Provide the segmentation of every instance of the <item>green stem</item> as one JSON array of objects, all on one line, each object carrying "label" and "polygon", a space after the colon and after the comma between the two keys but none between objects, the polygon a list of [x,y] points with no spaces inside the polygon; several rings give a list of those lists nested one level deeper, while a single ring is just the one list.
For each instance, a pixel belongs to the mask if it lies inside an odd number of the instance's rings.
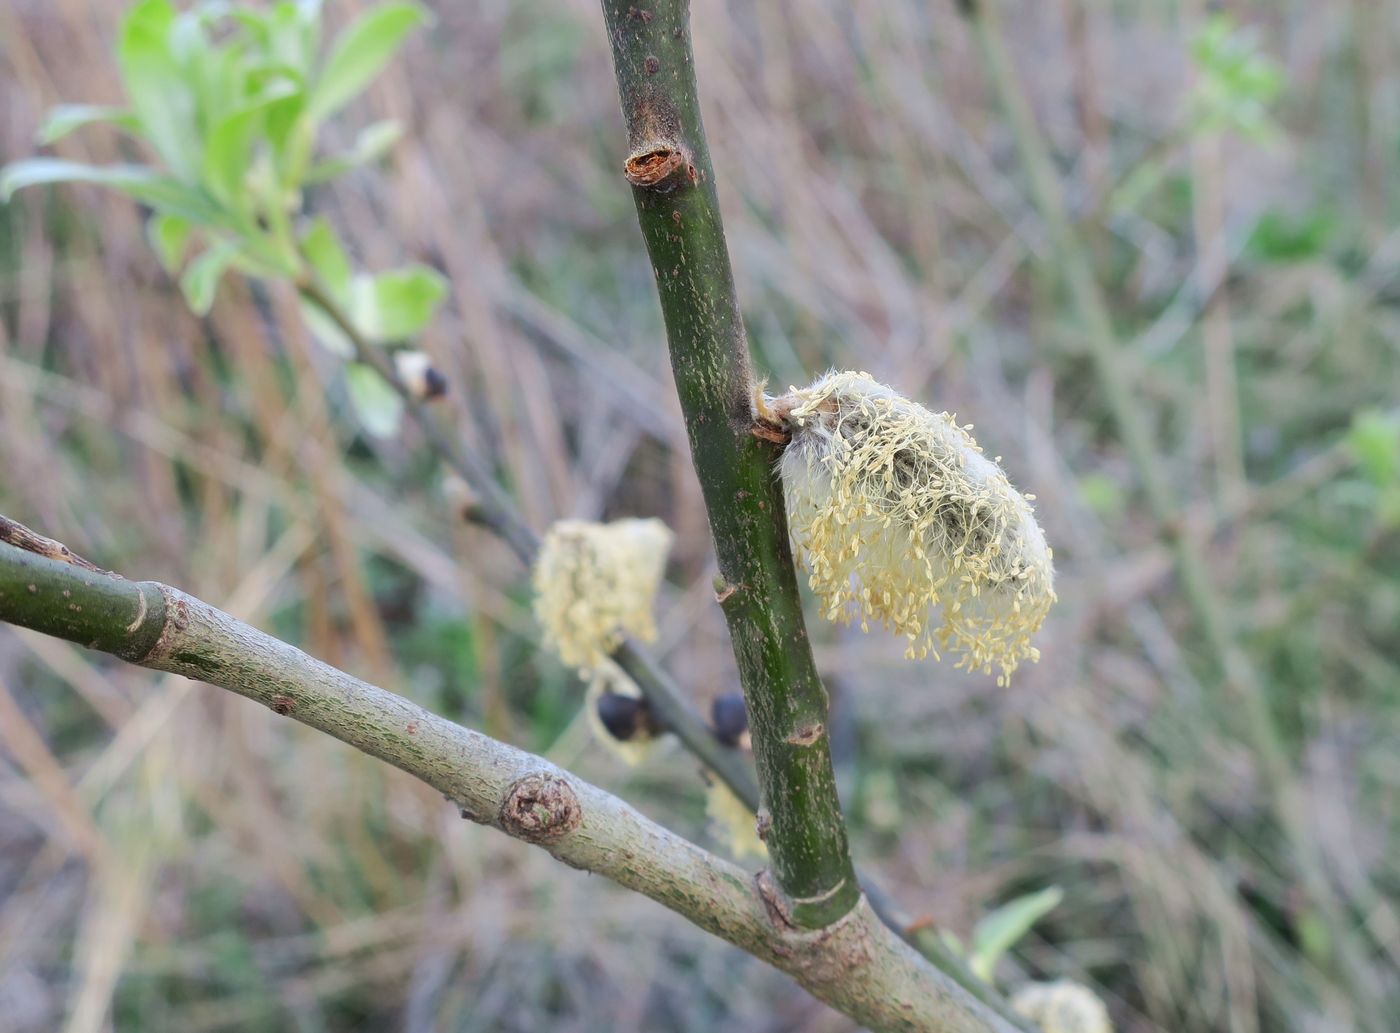
[{"label": "green stem", "polygon": [[625,167],[656,278],[677,388],[725,585],[720,593],[749,710],[769,849],[785,915],[798,926],[820,929],[847,914],[860,898],[837,794],[827,735],[827,699],[808,644],[779,485],[772,472],[776,449],[750,435],[754,383],[700,114],[686,0],[655,0],[644,9],[619,0],[604,0],[602,7],[612,49],[630,151]]},{"label": "green stem", "polygon": [[1324,860],[1307,823],[1298,786],[1261,678],[1234,633],[1230,612],[1210,578],[1207,562],[1196,542],[1187,535],[1178,498],[1155,446],[1147,414],[1127,372],[1107,306],[1087,252],[1069,220],[1048,146],[1027,101],[1023,87],[1006,50],[995,0],[963,0],[962,6],[971,21],[986,70],[1006,114],[1034,204],[1046,224],[1057,263],[1085,334],[1098,380],[1162,534],[1169,538],[1187,601],[1204,636],[1227,691],[1239,701],[1248,741],[1261,766],[1275,817],[1294,854],[1307,892],[1322,916],[1339,957],[1335,967],[1351,994],[1354,1004],[1380,1031],[1374,993],[1363,977],[1366,959],[1325,872]]}]

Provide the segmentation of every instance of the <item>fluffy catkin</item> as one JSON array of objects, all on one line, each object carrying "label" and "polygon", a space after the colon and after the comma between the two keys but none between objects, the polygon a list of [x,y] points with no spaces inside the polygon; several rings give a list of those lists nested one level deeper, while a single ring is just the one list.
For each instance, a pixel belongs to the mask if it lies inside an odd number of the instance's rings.
[{"label": "fluffy catkin", "polygon": [[1046,1033],[1112,1033],[1112,1023],[1105,1005],[1091,990],[1075,982],[1064,980],[1050,983],[1030,983],[1018,989],[1009,1000],[1013,1010],[1034,1022]]},{"label": "fluffy catkin", "polygon": [[1039,658],[1030,641],[1054,601],[1052,555],[1030,505],[950,414],[931,412],[860,372],[833,372],[772,402],[772,414],[787,425],[792,436],[780,462],[792,539],[827,619],[879,623],[908,639],[908,656],[921,658],[945,648],[958,656],[958,666],[990,672],[997,666],[1002,684],[1023,660]]},{"label": "fluffy catkin", "polygon": [[569,520],[556,522],[545,535],[534,569],[535,613],[543,628],[545,642],[566,665],[587,672],[599,667],[627,633],[647,642],[656,636],[652,610],[673,536],[664,523],[655,519],[627,519],[609,523]]}]

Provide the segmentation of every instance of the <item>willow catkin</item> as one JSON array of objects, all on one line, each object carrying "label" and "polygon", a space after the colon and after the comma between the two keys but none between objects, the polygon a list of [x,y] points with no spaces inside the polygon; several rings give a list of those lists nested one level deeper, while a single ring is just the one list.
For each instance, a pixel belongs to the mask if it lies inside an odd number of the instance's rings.
[{"label": "willow catkin", "polygon": [[597,669],[627,634],[649,642],[656,634],[652,610],[673,536],[664,523],[655,519],[625,519],[610,523],[569,520],[556,522],[544,537],[534,569],[535,613],[542,626],[545,644],[568,666],[587,672]]},{"label": "willow catkin", "polygon": [[1012,1009],[1038,1025],[1044,1033],[1113,1033],[1111,1020],[1105,1004],[1086,986],[1067,980],[1054,982],[1027,984],[1018,989],[1010,999]]},{"label": "willow catkin", "polygon": [[990,673],[997,666],[1002,684],[1023,660],[1039,658],[1030,641],[1054,601],[1052,555],[1029,503],[949,413],[933,413],[861,372],[833,372],[772,402],[774,416],[786,423],[792,436],[780,462],[792,539],[827,619],[878,623],[907,638],[909,657],[937,656],[940,648],[958,655],[958,666]]}]

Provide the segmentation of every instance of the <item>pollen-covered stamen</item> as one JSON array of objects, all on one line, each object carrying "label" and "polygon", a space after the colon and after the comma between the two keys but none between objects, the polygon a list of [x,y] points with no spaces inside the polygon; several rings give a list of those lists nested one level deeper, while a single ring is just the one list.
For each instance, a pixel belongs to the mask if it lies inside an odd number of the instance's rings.
[{"label": "pollen-covered stamen", "polygon": [[663,522],[653,519],[629,519],[608,523],[569,520],[556,522],[545,535],[534,570],[535,612],[543,628],[545,643],[570,667],[587,671],[599,666],[627,633],[647,642],[656,636],[652,610],[673,536]]},{"label": "pollen-covered stamen", "polygon": [[909,657],[937,656],[940,648],[957,654],[959,666],[991,672],[997,666],[1003,683],[1021,661],[1039,657],[1029,642],[1054,600],[1052,555],[1028,502],[949,414],[935,414],[861,373],[831,373],[772,402],[772,411],[783,414],[792,437],[780,463],[792,536],[827,619],[880,624],[907,639]]}]

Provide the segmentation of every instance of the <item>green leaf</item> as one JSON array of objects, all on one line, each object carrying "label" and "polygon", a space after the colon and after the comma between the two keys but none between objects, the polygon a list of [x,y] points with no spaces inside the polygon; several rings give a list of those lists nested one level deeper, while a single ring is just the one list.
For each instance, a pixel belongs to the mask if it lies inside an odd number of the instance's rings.
[{"label": "green leaf", "polygon": [[336,300],[345,304],[349,297],[352,281],[352,271],[347,257],[334,230],[324,217],[318,217],[302,238],[302,251],[320,282]]},{"label": "green leaf", "polygon": [[203,252],[190,263],[180,281],[181,288],[191,309],[200,316],[206,315],[212,307],[219,281],[237,252],[237,245],[224,242],[215,245]]},{"label": "green leaf", "polygon": [[189,239],[191,227],[188,221],[177,216],[162,214],[155,214],[147,221],[147,236],[165,272],[174,275],[181,268]]},{"label": "green leaf", "polygon": [[1025,935],[1036,922],[1060,903],[1064,895],[1061,889],[1057,886],[1017,898],[994,911],[979,921],[973,931],[969,968],[982,979],[989,981],[1000,958]]},{"label": "green leaf", "polygon": [[1373,409],[1356,414],[1347,438],[1347,444],[1367,477],[1378,487],[1386,488],[1400,483],[1400,418]]},{"label": "green leaf", "polygon": [[172,50],[172,41],[178,18],[170,0],[140,0],[128,13],[123,21],[118,48],[118,59],[127,93],[144,132],[174,174],[187,183],[196,180],[200,151],[192,85]]},{"label": "green leaf", "polygon": [[58,183],[91,183],[114,188],[162,212],[180,216],[194,222],[215,226],[224,222],[222,214],[203,193],[149,167],[129,165],[93,166],[59,159],[39,158],[15,163],[0,169],[0,201],[8,200],[15,191],[28,186]]},{"label": "green leaf", "polygon": [[397,341],[414,337],[430,321],[447,292],[447,281],[436,271],[424,266],[413,266],[372,276],[357,276],[351,285],[350,309],[355,326],[368,337],[377,341]]},{"label": "green leaf", "polygon": [[246,194],[245,177],[251,161],[253,145],[263,124],[266,110],[273,104],[297,92],[292,83],[280,82],[272,85],[263,94],[220,120],[206,140],[202,164],[202,180],[216,199],[242,210]]},{"label": "green leaf", "polygon": [[393,56],[410,30],[428,21],[430,13],[418,3],[389,3],[370,10],[350,24],[336,40],[311,96],[309,111],[313,118],[322,119],[336,111],[362,92]]},{"label": "green leaf", "polygon": [[79,104],[65,104],[57,106],[49,111],[37,135],[39,145],[49,145],[86,125],[104,123],[114,125],[128,132],[139,133],[142,126],[134,114],[127,109],[112,106]]},{"label": "green leaf", "polygon": [[403,412],[403,401],[394,389],[372,367],[362,363],[349,363],[345,371],[349,398],[363,426],[370,435],[383,438],[393,436],[398,432]]},{"label": "green leaf", "polygon": [[387,154],[403,135],[403,125],[394,118],[373,123],[360,131],[350,152],[316,164],[306,174],[304,182],[308,184],[322,183],[335,178],[354,168],[375,162]]}]

